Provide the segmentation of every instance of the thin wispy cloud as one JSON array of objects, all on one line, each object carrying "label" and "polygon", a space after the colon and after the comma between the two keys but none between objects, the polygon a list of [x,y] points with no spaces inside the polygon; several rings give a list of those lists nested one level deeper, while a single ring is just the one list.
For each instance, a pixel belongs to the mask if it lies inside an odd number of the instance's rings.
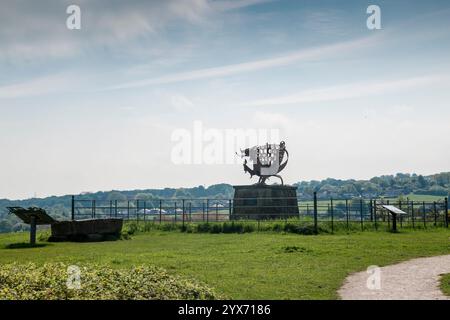
[{"label": "thin wispy cloud", "polygon": [[414,77],[402,79],[363,83],[356,83],[332,86],[316,89],[302,91],[289,95],[255,100],[242,103],[239,106],[260,106],[279,105],[300,104],[318,102],[336,101],[376,95],[381,95],[404,90],[436,85],[450,85],[450,76],[439,74],[430,75]]},{"label": "thin wispy cloud", "polygon": [[137,81],[124,83],[107,88],[107,90],[112,90],[132,88],[174,83],[188,81],[229,76],[242,73],[258,71],[272,68],[285,66],[296,63],[305,62],[311,60],[324,59],[331,56],[336,58],[336,55],[370,47],[378,43],[379,36],[371,36],[369,37],[327,45],[305,49],[271,58],[263,59],[217,67],[207,68],[170,74],[160,77]]},{"label": "thin wispy cloud", "polygon": [[28,80],[11,84],[0,86],[0,99],[12,99],[28,97],[33,97],[74,92],[79,90],[83,91],[82,88],[86,81],[86,77],[72,72],[65,72],[63,73],[52,74],[38,77]]},{"label": "thin wispy cloud", "polygon": [[238,9],[251,6],[262,4],[270,2],[277,1],[278,0],[224,0],[220,1],[211,1],[210,4],[213,9],[221,11],[226,11]]},{"label": "thin wispy cloud", "polygon": [[[119,1],[100,0],[96,1],[80,0],[76,3],[81,6],[82,18],[82,31],[70,31],[65,26],[67,15],[65,11],[68,5],[73,4],[68,0],[57,2],[50,0],[42,0],[38,3],[31,1],[11,1],[7,4],[0,4],[0,60],[15,61],[29,60],[39,58],[72,58],[84,53],[91,52],[96,48],[116,49],[118,45],[132,45],[134,40],[139,42],[133,46],[139,47],[141,38],[153,38],[152,45],[156,45],[157,37],[180,25],[186,28],[193,26],[201,26],[221,19],[228,11],[257,5],[274,0],[239,0],[235,1],[223,0],[216,1],[206,0],[194,0],[134,1],[123,2]],[[24,23],[15,23],[22,20]]]}]

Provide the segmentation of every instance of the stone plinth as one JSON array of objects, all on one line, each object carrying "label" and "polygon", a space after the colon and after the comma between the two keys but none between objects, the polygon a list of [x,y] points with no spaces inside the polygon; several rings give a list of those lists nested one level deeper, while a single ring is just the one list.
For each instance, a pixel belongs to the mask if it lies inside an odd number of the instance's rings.
[{"label": "stone plinth", "polygon": [[51,225],[51,232],[52,234],[48,241],[98,241],[118,239],[120,236],[123,223],[123,219],[114,219],[93,219],[69,221],[62,221],[56,222]]},{"label": "stone plinth", "polygon": [[234,186],[234,195],[232,219],[236,220],[241,219],[283,219],[293,217],[298,217],[299,213],[296,190],[297,188],[293,186],[277,185],[250,185],[246,186]]}]

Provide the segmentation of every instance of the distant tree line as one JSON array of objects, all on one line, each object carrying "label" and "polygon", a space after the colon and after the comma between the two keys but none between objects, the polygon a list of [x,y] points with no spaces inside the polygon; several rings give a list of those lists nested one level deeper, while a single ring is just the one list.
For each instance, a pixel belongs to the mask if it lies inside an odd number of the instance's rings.
[{"label": "distant tree line", "polygon": [[[450,172],[426,176],[411,174],[405,174],[387,175],[373,178],[369,180],[349,180],[327,179],[320,181],[305,181],[296,183],[298,198],[307,200],[311,199],[314,192],[317,192],[319,199],[327,199],[331,198],[338,199],[393,197],[405,196],[411,194],[431,195],[445,197],[450,195]],[[218,184],[207,187],[201,186],[190,188],[172,188],[139,190],[98,192],[92,193],[85,193],[75,196],[79,199],[102,201],[116,200],[120,201],[133,200],[140,200],[148,202],[149,206],[156,207],[159,199],[196,199],[200,198],[217,199],[228,199],[233,197],[233,187],[228,184]],[[55,196],[38,199],[14,200],[0,199],[0,232],[22,231],[28,228],[15,217],[7,214],[7,206],[19,206],[26,207],[35,206],[44,208],[57,219],[66,219],[70,216],[71,204],[71,195]]]},{"label": "distant tree line", "polygon": [[415,194],[440,196],[444,197],[449,195],[450,191],[450,172],[426,176],[414,174],[407,174],[399,173],[395,175],[386,175],[373,178],[369,180],[347,180],[327,179],[319,181],[300,182],[296,184],[298,191],[299,198],[306,198],[311,197],[312,192],[316,192],[320,198],[346,198],[361,197],[366,198],[389,197],[397,197],[414,193]]},{"label": "distant tree line", "polygon": [[[192,199],[199,198],[218,199],[233,198],[233,189],[231,185],[227,184],[218,184],[207,187],[201,186],[190,188],[171,188],[123,191],[113,191],[89,193],[83,193],[75,197],[80,200],[95,200],[98,202],[114,200],[122,201],[131,200],[138,200],[147,201],[149,206],[156,206],[155,202],[159,199]],[[23,224],[15,216],[7,214],[7,207],[12,206],[17,206],[28,207],[35,206],[43,208],[52,215],[55,219],[67,219],[71,213],[71,195],[53,196],[45,198],[36,198],[24,200],[16,200],[0,199],[0,233],[9,232],[14,232],[27,230],[28,226]]]}]

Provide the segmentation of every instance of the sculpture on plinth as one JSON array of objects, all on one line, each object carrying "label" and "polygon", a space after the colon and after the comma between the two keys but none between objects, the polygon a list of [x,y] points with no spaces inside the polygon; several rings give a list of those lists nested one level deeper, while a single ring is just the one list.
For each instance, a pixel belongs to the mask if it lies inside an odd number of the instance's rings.
[{"label": "sculpture on plinth", "polygon": [[[240,158],[245,158],[244,165],[244,172],[250,174],[250,179],[254,176],[259,176],[259,181],[254,185],[234,186],[233,214],[232,219],[286,219],[292,217],[297,217],[299,213],[296,190],[295,186],[285,186],[283,180],[279,174],[286,166],[288,162],[289,156],[284,140],[279,145],[266,143],[265,145],[248,148],[241,150]],[[267,185],[265,181],[271,177],[278,177],[281,181],[281,185]],[[252,168],[248,165],[250,160]]]},{"label": "sculpture on plinth", "polygon": [[283,186],[284,184],[283,179],[279,174],[286,166],[288,162],[289,154],[286,148],[284,140],[279,145],[266,143],[266,145],[260,146],[256,146],[242,150],[241,151],[241,158],[248,157],[253,164],[253,168],[248,167],[248,160],[245,159],[243,166],[244,166],[244,171],[249,173],[251,178],[255,175],[259,177],[258,184],[265,184],[266,180],[271,177],[276,177],[280,179]]}]

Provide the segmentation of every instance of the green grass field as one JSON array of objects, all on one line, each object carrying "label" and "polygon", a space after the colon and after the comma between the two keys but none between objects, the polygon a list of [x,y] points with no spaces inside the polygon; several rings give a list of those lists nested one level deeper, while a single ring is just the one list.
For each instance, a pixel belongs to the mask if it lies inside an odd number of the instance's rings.
[{"label": "green grass field", "polygon": [[426,195],[410,194],[404,197],[405,198],[409,198],[409,200],[414,201],[441,201],[446,197],[444,196],[440,196]]},{"label": "green grass field", "polygon": [[39,264],[47,262],[61,262],[81,265],[89,263],[100,263],[116,268],[129,268],[135,265],[152,265],[164,268],[172,274],[186,276],[203,282],[225,297],[236,299],[337,299],[336,291],[349,273],[364,270],[370,265],[385,265],[416,257],[450,254],[450,232],[446,229],[438,228],[418,231],[406,231],[396,234],[385,232],[367,232],[347,234],[308,236],[267,232],[238,234],[212,234],[153,231],[135,235],[131,239],[113,242],[85,243],[46,243],[42,246],[34,248],[11,248],[11,244],[26,242],[28,234],[0,234],[0,264],[15,262],[33,262]]},{"label": "green grass field", "polygon": [[441,280],[441,289],[444,294],[448,296],[450,296],[450,274],[447,274],[443,276]]},{"label": "green grass field", "polygon": [[[426,202],[441,201],[446,197],[444,196],[425,195],[413,194],[408,194],[410,195],[403,196],[404,201],[406,201],[407,197],[410,201],[424,201]],[[299,205],[304,206],[308,205],[312,208],[313,204],[314,204],[312,200],[308,200],[310,201],[299,201]],[[318,206],[324,206],[326,207],[329,203],[330,205],[330,200],[318,200]],[[341,204],[345,204],[345,200],[340,199],[342,200],[334,200],[334,205]],[[396,201],[399,199],[397,198],[384,198],[385,200]],[[351,200],[350,198],[349,201]],[[367,198],[366,201],[368,200]]]}]

